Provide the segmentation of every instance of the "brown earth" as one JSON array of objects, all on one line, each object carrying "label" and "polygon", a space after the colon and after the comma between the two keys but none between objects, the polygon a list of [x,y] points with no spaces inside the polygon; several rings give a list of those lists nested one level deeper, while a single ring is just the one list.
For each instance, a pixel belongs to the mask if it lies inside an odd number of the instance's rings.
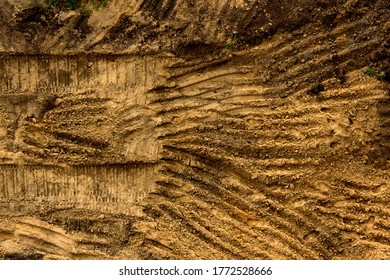
[{"label": "brown earth", "polygon": [[[88,5],[75,11],[46,6],[42,0],[1,0],[0,17],[0,178],[0,258],[7,259],[390,259],[390,85],[388,76],[390,72],[390,2],[386,0],[311,1],[291,0],[270,1],[112,0],[107,7],[96,10]],[[364,74],[369,66],[375,71],[372,75]]]}]

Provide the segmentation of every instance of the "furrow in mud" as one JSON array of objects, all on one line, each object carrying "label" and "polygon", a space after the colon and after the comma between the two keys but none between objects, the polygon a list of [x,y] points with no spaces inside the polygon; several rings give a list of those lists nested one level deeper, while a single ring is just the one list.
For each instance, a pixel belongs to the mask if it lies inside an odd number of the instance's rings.
[{"label": "furrow in mud", "polygon": [[[287,1],[272,2],[222,1],[203,2],[167,0],[109,1],[104,23],[98,20],[104,13],[97,11],[83,18],[75,11],[58,29],[42,26],[43,16],[35,24],[53,35],[51,40],[32,37],[22,11],[14,15],[26,29],[23,40],[30,40],[28,51],[2,51],[7,42],[0,38],[0,238],[0,258],[95,259],[101,258],[172,259],[387,259],[390,255],[388,200],[390,128],[388,69],[388,16],[383,1],[337,3],[331,0],[311,10],[312,2],[293,4]],[[54,18],[54,11],[46,10],[45,19]],[[35,49],[41,43],[42,53]]]}]

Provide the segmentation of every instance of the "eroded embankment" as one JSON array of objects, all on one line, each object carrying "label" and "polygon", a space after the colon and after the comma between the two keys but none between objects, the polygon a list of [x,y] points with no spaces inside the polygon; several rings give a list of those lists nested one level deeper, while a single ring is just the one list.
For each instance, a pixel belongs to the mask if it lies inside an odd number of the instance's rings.
[{"label": "eroded embankment", "polygon": [[[119,21],[129,25],[124,29],[112,25],[104,44],[110,44],[110,54],[99,48],[99,53],[47,54],[3,54],[0,63],[0,239],[0,252],[4,258],[68,258],[247,259],[331,259],[390,258],[389,171],[389,83],[377,78],[389,65],[389,21],[385,3],[374,1],[372,5],[383,8],[375,10],[363,1],[348,1],[343,4],[345,12],[328,17],[329,7],[325,3],[323,21],[309,23],[304,21],[290,30],[280,29],[266,37],[244,37],[249,45],[245,46],[242,38],[229,38],[237,45],[221,46],[226,36],[218,42],[203,44],[194,39],[180,45],[178,39],[171,39],[175,48],[157,53],[146,48],[137,53],[123,53],[116,43],[133,44],[124,37],[134,14]],[[164,23],[184,13],[178,2],[144,1],[137,4],[138,10]],[[155,28],[156,36],[146,37],[128,37],[135,41],[144,38],[144,47],[164,46],[166,32]],[[263,25],[249,19],[262,15],[248,3],[248,16],[230,21],[240,27],[247,20],[248,27],[261,29]],[[224,5],[214,11],[216,16],[232,14],[235,8]],[[124,3],[114,0],[106,13],[118,16],[115,11]],[[369,66],[376,71],[371,77],[364,73]],[[89,43],[86,36],[74,50]],[[180,36],[193,29],[183,27]],[[377,14],[377,24],[369,15]],[[268,18],[276,18],[277,11]],[[161,9],[152,9],[159,3]],[[93,14],[88,22],[93,24]]]}]

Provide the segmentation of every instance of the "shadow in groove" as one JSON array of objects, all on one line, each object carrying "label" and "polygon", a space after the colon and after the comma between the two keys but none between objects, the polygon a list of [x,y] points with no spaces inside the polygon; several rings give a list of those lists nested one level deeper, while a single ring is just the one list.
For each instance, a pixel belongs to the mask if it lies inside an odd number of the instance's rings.
[{"label": "shadow in groove", "polygon": [[390,158],[390,88],[388,96],[381,100],[377,105],[377,111],[379,115],[379,122],[378,129],[375,133],[375,139],[374,148],[370,154],[370,158],[375,164],[379,168],[386,169],[390,163],[389,164]]}]

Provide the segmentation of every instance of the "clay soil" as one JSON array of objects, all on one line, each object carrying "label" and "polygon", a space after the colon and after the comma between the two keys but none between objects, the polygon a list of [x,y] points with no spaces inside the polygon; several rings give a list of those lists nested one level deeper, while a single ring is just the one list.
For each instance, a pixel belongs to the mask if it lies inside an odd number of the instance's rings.
[{"label": "clay soil", "polygon": [[0,0],[0,259],[390,259],[390,2],[386,0],[301,1],[239,0],[111,0],[106,7],[97,7],[86,1],[75,10],[46,5],[44,0]]}]

